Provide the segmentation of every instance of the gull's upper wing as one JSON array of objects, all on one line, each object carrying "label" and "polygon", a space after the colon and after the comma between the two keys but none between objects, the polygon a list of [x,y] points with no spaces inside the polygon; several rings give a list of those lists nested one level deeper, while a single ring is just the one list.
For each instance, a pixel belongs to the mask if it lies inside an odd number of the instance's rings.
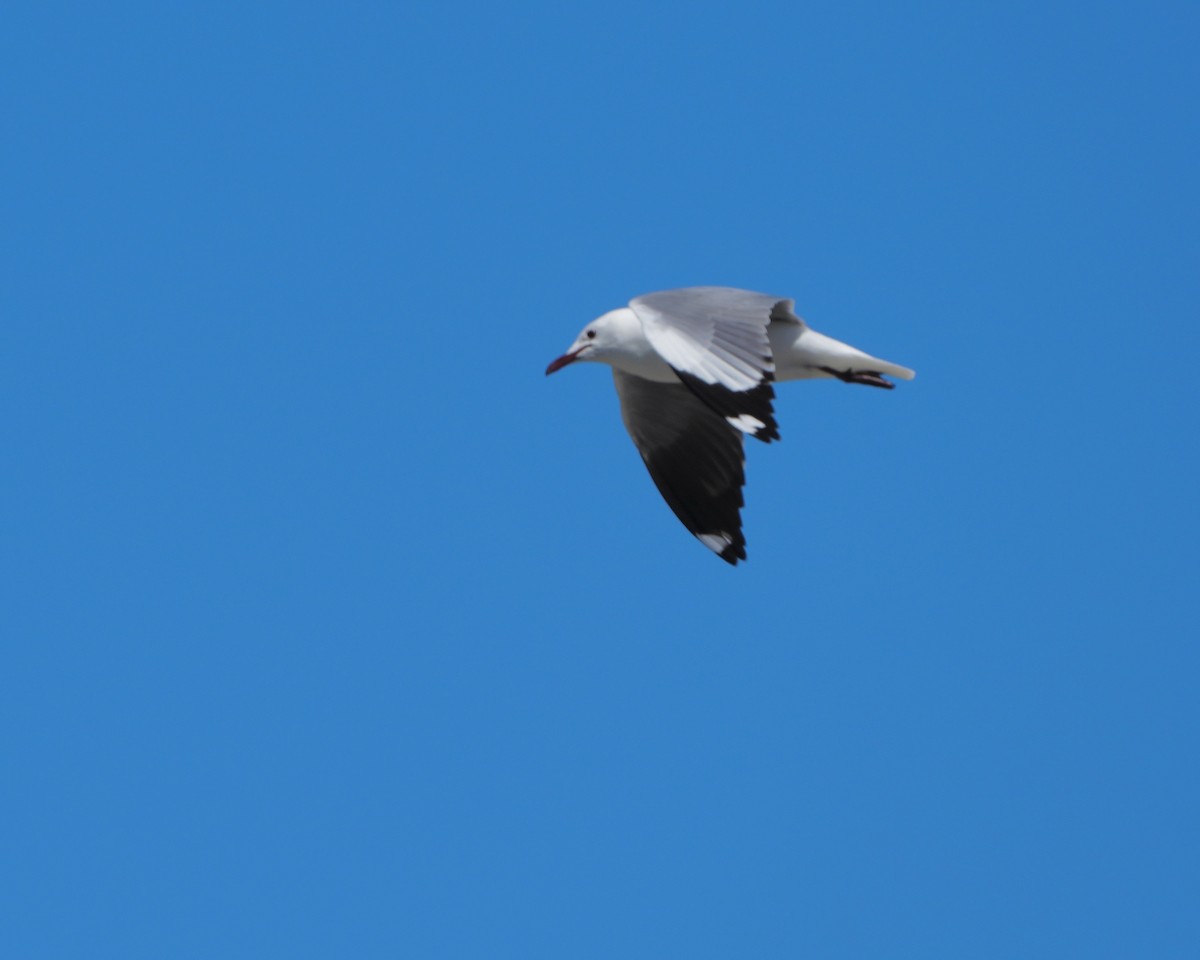
[{"label": "gull's upper wing", "polygon": [[690,390],[737,429],[765,441],[780,438],[772,410],[774,366],[767,330],[770,320],[800,322],[791,309],[791,301],[759,293],[727,287],[692,287],[649,294],[634,298],[630,303],[652,347],[672,368]]},{"label": "gull's upper wing", "polygon": [[732,565],[746,558],[745,541],[741,528],[740,509],[743,505],[744,459],[742,435],[683,384],[650,381],[614,368],[614,378],[620,402],[623,421],[660,493],[685,527],[710,549]]}]

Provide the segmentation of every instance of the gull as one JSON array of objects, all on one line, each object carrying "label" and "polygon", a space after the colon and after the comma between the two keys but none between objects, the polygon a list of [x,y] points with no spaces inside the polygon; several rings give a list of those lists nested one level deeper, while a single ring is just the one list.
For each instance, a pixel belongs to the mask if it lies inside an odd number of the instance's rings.
[{"label": "gull", "polygon": [[773,411],[773,381],[832,378],[846,383],[893,389],[889,376],[911,381],[915,371],[870,355],[812,329],[794,311],[794,300],[731,287],[699,286],[644,294],[588,323],[565,354],[548,364],[547,376],[579,360],[611,365],[625,426],[661,495],[684,526],[705,546],[732,565],[747,558],[740,514],[743,503],[745,434],[767,443],[781,438]]}]

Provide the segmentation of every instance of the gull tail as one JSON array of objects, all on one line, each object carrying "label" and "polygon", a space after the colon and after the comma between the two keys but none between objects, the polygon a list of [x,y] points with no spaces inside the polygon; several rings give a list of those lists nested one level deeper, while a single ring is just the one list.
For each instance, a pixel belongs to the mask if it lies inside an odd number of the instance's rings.
[{"label": "gull tail", "polygon": [[809,327],[793,346],[787,360],[796,372],[786,371],[781,379],[804,376],[804,367],[809,370],[808,376],[828,375],[849,383],[854,383],[889,389],[895,387],[885,376],[911,381],[916,373],[909,368],[872,356],[849,345],[819,333]]},{"label": "gull tail", "polygon": [[909,381],[913,380],[915,376],[915,372],[911,369],[888,361],[881,360],[877,358],[869,358],[871,365],[871,372],[879,374],[884,374],[904,380]]}]

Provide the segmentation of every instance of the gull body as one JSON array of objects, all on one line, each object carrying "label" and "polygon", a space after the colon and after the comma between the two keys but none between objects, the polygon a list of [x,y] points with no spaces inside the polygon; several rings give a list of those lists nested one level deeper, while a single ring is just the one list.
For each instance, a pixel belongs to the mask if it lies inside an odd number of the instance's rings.
[{"label": "gull body", "polygon": [[578,361],[606,363],[613,368],[624,423],[662,496],[691,533],[729,564],[746,558],[740,515],[744,477],[743,434],[767,442],[780,438],[773,410],[773,381],[829,379],[890,389],[895,385],[886,376],[912,380],[914,372],[813,330],[794,312],[792,300],[729,287],[693,287],[643,295],[587,324],[566,353],[547,366],[547,375]]},{"label": "gull body", "polygon": [[[803,322],[772,320],[767,325],[768,340],[774,364],[774,380],[835,379],[835,372],[873,371],[906,380],[914,379],[915,371],[870,355],[854,347],[818,332]],[[599,362],[654,382],[681,382],[678,374],[652,346],[636,313],[628,306],[607,312],[584,328],[564,356],[572,359],[553,368],[557,370],[575,360]]]}]

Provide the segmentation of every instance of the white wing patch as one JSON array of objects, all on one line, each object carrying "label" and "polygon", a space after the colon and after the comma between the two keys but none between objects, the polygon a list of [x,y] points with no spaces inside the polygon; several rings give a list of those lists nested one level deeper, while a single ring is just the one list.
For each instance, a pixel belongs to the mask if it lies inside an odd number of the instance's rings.
[{"label": "white wing patch", "polygon": [[701,533],[696,535],[699,540],[707,547],[715,553],[720,554],[732,543],[733,539],[729,534],[723,532],[721,533]]},{"label": "white wing patch", "polygon": [[740,431],[753,435],[758,431],[764,429],[766,425],[764,422],[748,414],[742,414],[736,417],[730,416],[725,417],[727,422]]}]

